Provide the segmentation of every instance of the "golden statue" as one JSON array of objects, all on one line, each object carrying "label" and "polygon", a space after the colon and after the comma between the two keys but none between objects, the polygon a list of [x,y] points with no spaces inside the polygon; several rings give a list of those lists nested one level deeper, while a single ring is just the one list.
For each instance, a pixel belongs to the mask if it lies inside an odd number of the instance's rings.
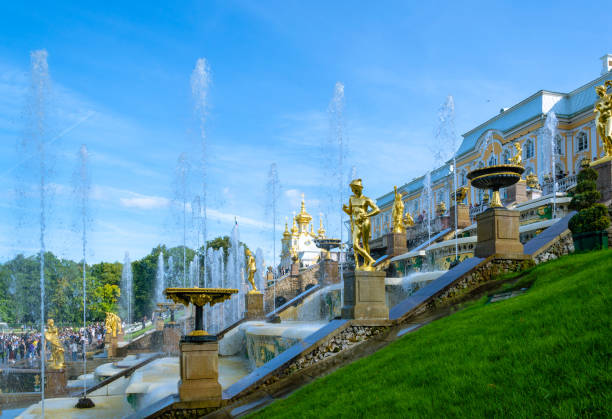
[{"label": "golden statue", "polygon": [[597,115],[596,122],[597,131],[601,139],[606,156],[612,156],[612,95],[607,94],[607,89],[612,87],[612,80],[607,80],[604,85],[596,86],[596,93],[600,98],[596,103],[594,111]]},{"label": "golden statue", "polygon": [[106,332],[109,336],[115,337],[122,332],[122,324],[121,320],[119,316],[115,314],[110,312],[106,312],[105,326]]},{"label": "golden statue", "polygon": [[521,145],[518,141],[514,143],[514,145],[516,149],[516,153],[510,160],[510,164],[518,165],[522,165],[522,147]]},{"label": "golden statue", "polygon": [[540,189],[540,187],[537,176],[535,174],[531,173],[530,174],[526,176],[526,183],[529,188],[536,189]]},{"label": "golden statue", "polygon": [[437,205],[436,207],[436,211],[438,216],[442,216],[446,211],[447,210],[446,205],[444,201],[440,201]]},{"label": "golden statue", "polygon": [[[369,244],[371,225],[369,218],[381,212],[374,201],[367,197],[362,195],[363,188],[361,179],[355,179],[349,184],[353,194],[349,199],[349,205],[343,205],[343,211],[350,216],[352,239],[355,261],[355,270],[371,271],[375,269],[371,265],[376,261],[371,257]],[[359,255],[364,259],[363,265],[359,265]],[[373,210],[368,212],[368,207]]]},{"label": "golden statue", "polygon": [[292,263],[296,263],[299,261],[299,257],[296,250],[294,246],[291,246],[290,250],[291,260],[294,262]]},{"label": "golden statue", "polygon": [[405,228],[412,227],[414,227],[415,223],[413,218],[409,212],[406,212],[405,216],[404,214],[403,223]]},{"label": "golden statue", "polygon": [[248,293],[259,293],[255,284],[254,277],[257,270],[255,258],[254,257],[249,249],[246,249],[247,261],[247,269],[248,275],[247,280],[251,285],[253,289]]},{"label": "golden statue", "polygon": [[403,202],[401,198],[401,194],[397,190],[397,186],[394,186],[394,198],[395,196],[392,212],[393,229],[393,233],[405,233],[406,231],[404,224],[402,219],[404,210],[404,206]]},{"label": "golden statue", "polygon": [[463,187],[459,187],[456,191],[451,193],[451,199],[454,203],[456,197],[457,204],[458,203],[462,203],[463,201],[466,197],[469,191],[469,189],[465,186],[461,186]]},{"label": "golden statue", "polygon": [[45,338],[51,346],[50,368],[56,370],[60,370],[64,368],[64,349],[62,344],[59,338],[58,328],[54,324],[54,319],[48,319],[46,330],[44,332]]}]

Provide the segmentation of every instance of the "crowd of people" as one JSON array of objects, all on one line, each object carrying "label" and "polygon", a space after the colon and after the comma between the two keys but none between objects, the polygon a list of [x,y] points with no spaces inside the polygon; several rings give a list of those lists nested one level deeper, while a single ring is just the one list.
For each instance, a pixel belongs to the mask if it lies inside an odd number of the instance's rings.
[{"label": "crowd of people", "polygon": [[[24,363],[28,366],[34,365],[40,358],[42,350],[42,344],[41,333],[38,331],[25,331],[18,333],[0,333],[0,366],[12,366],[18,363]],[[59,329],[59,338],[64,347],[65,361],[75,361],[82,359],[84,352],[94,349],[101,349],[104,345],[105,328],[103,323],[94,323],[84,328],[77,328],[67,327]]]}]

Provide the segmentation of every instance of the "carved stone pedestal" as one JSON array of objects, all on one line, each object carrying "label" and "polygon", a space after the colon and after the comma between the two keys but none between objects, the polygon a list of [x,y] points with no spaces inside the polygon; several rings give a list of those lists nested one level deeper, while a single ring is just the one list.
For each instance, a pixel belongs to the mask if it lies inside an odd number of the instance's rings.
[{"label": "carved stone pedestal", "polygon": [[155,326],[156,324],[156,330],[159,331],[163,331],[164,327],[165,324],[163,319],[161,318],[160,318],[156,321]]},{"label": "carved stone pedestal", "polygon": [[379,320],[388,320],[389,316],[389,311],[386,305],[385,284],[385,272],[353,271],[355,272],[347,272],[344,276],[344,305],[342,309],[342,319],[348,319]]},{"label": "carved stone pedestal", "polygon": [[256,292],[251,291],[245,295],[246,304],[245,305],[246,309],[245,318],[249,320],[262,319],[265,317],[264,310],[264,304],[263,295],[261,292],[255,291]]},{"label": "carved stone pedestal", "polygon": [[601,194],[601,202],[609,206],[612,201],[612,157],[605,157],[591,163],[592,168],[598,173],[597,185],[597,189]]},{"label": "carved stone pedestal", "polygon": [[523,255],[523,246],[519,240],[519,212],[500,207],[490,208],[477,216],[477,235],[478,239],[474,253],[476,257],[484,258],[493,254],[514,255]]},{"label": "carved stone pedestal", "polygon": [[180,328],[174,324],[169,324],[164,328],[163,332],[163,338],[162,351],[167,354],[174,355],[179,355],[179,345],[181,334]]},{"label": "carved stone pedestal", "polygon": [[67,392],[67,377],[65,369],[56,370],[50,369],[45,369],[45,396],[50,397],[65,395]]},{"label": "carved stone pedestal", "polygon": [[107,356],[110,358],[117,357],[118,337],[113,337],[108,334],[106,335],[109,336],[108,340],[106,344],[107,350]]},{"label": "carved stone pedestal", "polygon": [[386,240],[386,254],[392,257],[400,255],[405,253],[408,251],[407,246],[407,238],[406,233],[392,233],[387,234],[385,238]]},{"label": "carved stone pedestal", "polygon": [[458,203],[456,208],[454,204],[452,205],[449,212],[449,221],[450,225],[454,228],[455,218],[455,212],[457,212],[457,228],[461,229],[467,227],[472,224],[471,223],[469,211],[469,208],[466,204]]},{"label": "carved stone pedestal", "polygon": [[338,262],[330,259],[324,259],[321,263],[319,273],[319,284],[323,286],[341,282],[340,281],[338,266]]},{"label": "carved stone pedestal", "polygon": [[197,401],[200,407],[212,407],[221,406],[222,388],[218,381],[218,345],[216,336],[207,335],[209,336],[193,337],[187,336],[182,339],[180,343],[180,369],[181,379],[178,385],[179,395],[181,402],[186,402]]}]

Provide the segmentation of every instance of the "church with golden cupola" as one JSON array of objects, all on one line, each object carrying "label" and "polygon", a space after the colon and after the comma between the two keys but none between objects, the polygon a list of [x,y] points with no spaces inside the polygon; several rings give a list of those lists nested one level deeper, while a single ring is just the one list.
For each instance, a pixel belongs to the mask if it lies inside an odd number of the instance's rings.
[{"label": "church with golden cupola", "polygon": [[302,193],[302,198],[300,212],[292,218],[292,226],[290,230],[287,220],[281,241],[282,245],[280,268],[290,269],[291,265],[294,260],[299,263],[300,267],[305,268],[317,263],[323,250],[317,246],[315,240],[325,238],[326,231],[323,226],[321,218],[319,221],[319,228],[315,234],[312,217],[306,210],[304,196]]}]

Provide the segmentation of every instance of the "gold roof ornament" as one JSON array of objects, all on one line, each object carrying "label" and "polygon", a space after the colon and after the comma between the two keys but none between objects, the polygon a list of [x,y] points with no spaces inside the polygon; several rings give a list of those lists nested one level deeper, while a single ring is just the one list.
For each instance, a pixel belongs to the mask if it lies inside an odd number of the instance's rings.
[{"label": "gold roof ornament", "polygon": [[605,154],[604,158],[608,157],[612,157],[612,94],[607,93],[608,89],[612,88],[612,80],[607,80],[604,84],[596,87],[595,89],[599,98],[594,107],[594,112],[596,115],[596,128],[602,142]]},{"label": "gold roof ornament", "polygon": [[306,231],[306,226],[312,221],[312,217],[307,212],[305,208],[305,205],[304,194],[302,194],[301,208],[299,214],[293,218],[297,221],[297,222],[300,227],[300,231]]},{"label": "gold roof ornament", "polygon": [[323,216],[321,212],[319,215],[319,217],[320,223],[318,231],[317,229],[317,234],[318,238],[325,238],[326,231],[323,226],[322,219]]},{"label": "gold roof ornament", "polygon": [[298,228],[296,223],[296,219],[295,212],[293,212],[293,225],[291,231],[292,235],[297,235],[298,231]]},{"label": "gold roof ornament", "polygon": [[283,233],[283,237],[284,239],[288,239],[291,235],[288,228],[288,221],[286,217],[285,219],[285,229]]}]

